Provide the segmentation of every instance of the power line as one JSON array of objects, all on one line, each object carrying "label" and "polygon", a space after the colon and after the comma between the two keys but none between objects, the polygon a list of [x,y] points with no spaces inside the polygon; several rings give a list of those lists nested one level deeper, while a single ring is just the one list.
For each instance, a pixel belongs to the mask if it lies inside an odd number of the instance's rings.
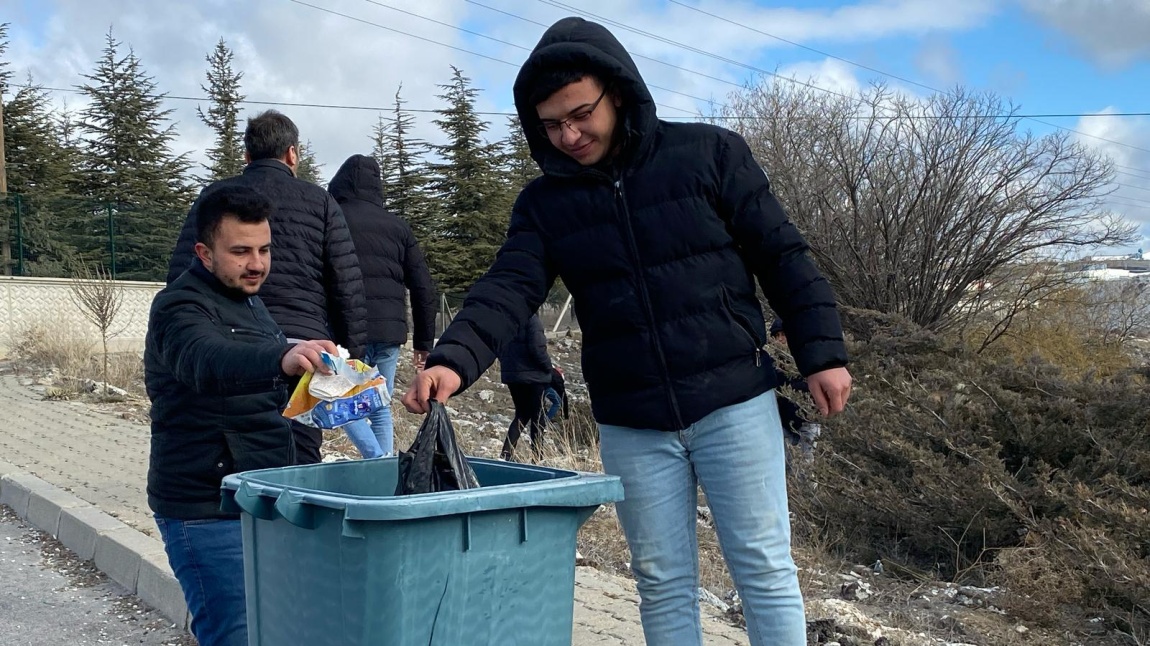
[{"label": "power line", "polygon": [[1106,198],[1104,201],[1111,204],[1130,208],[1145,209],[1150,209],[1150,202],[1133,203],[1122,201],[1132,198]]},{"label": "power line", "polygon": [[[408,32],[376,23],[371,21],[299,0],[288,0],[291,2],[333,15],[339,16],[347,19],[426,42],[442,46],[457,51],[513,67],[519,68],[519,64],[489,55],[479,53]],[[674,106],[657,103],[660,107],[676,110],[688,114],[695,114],[694,112]]]},{"label": "power line", "polygon": [[[1142,175],[1128,172],[1120,170],[1113,171],[1117,174],[1124,175],[1141,180],[1150,181],[1150,176]],[[1115,168],[1122,168],[1119,166],[1115,165]],[[1150,171],[1141,171],[1144,172],[1150,172]]]},{"label": "power line", "polygon": [[[1132,145],[1079,131],[1074,129],[1043,121],[1035,117],[1025,117],[1031,120],[1043,125],[1082,136],[1144,152],[1150,153],[1150,149]],[[922,83],[902,78],[892,74],[863,65],[847,59],[831,55],[802,45],[797,45],[811,51],[815,51],[841,61],[860,68],[870,70],[892,79],[900,80],[942,94],[942,91]],[[715,18],[776,39],[789,43],[790,41],[764,31],[756,29],[709,12],[702,12]],[[675,0],[670,0],[676,4],[691,9],[695,9]],[[560,6],[551,0],[538,0],[550,4]],[[1143,116],[1143,113],[1131,113],[1132,116]]]},{"label": "power line", "polygon": [[[381,106],[313,103],[267,100],[243,99],[238,104],[364,111],[389,112],[395,109],[394,105]],[[1096,116],[1088,113],[1047,115],[1003,113],[1005,114],[966,115],[904,115],[900,117],[911,120],[970,119],[993,119],[1051,117]],[[84,94],[82,90],[75,88],[64,88],[30,84],[10,84],[11,88],[34,89],[75,94]],[[210,97],[202,97],[167,94],[156,94],[149,97],[175,100],[203,102],[211,101]],[[733,116],[721,118],[729,120],[784,119],[780,116]],[[516,116],[516,112],[500,111],[477,111],[476,114],[488,116]],[[404,112],[438,114],[442,110],[403,107]],[[1131,167],[1116,166],[1116,168],[1130,168],[1146,173],[1150,171]],[[662,118],[675,119],[696,118],[668,116]],[[1150,179],[1130,173],[1121,173],[1142,179]],[[871,117],[859,116],[854,119],[866,119]]]},{"label": "power line", "polygon": [[789,77],[749,64],[745,63],[689,45],[684,44],[625,24],[606,17],[597,15],[554,0],[537,0],[540,2],[563,10],[584,15],[631,32],[695,53],[716,59],[722,62],[786,81],[791,83],[851,100],[853,97],[825,88]]},{"label": "power line", "polygon": [[[431,18],[403,9],[382,3],[375,0],[364,0],[368,3],[436,24],[454,29],[461,32],[531,53],[532,48],[524,46],[479,32],[451,24],[446,22]],[[710,103],[710,100],[672,89],[648,83],[648,87],[706,103]]]},{"label": "power line", "polygon": [[[631,56],[640,59],[685,72],[689,74],[708,79],[742,89],[743,85],[727,78],[706,74],[706,72],[690,69],[649,56],[628,51]],[[463,0],[470,5],[474,5],[524,22],[540,26],[544,29],[549,28],[549,24],[541,23],[496,7],[492,7],[476,0]]]},{"label": "power line", "polygon": [[[385,106],[327,104],[245,99],[235,102],[240,104],[270,106],[330,109],[383,112],[389,112],[395,109],[395,105]],[[62,88],[45,86],[12,84],[13,87],[77,94],[85,93],[77,88]],[[165,94],[148,95],[155,98],[186,101],[205,102],[210,101],[210,97],[200,97]],[[515,116],[515,113],[499,111],[477,111],[476,114],[488,116]],[[441,110],[411,108],[403,107],[403,112],[422,113],[434,113],[438,114]]]},{"label": "power line", "polygon": [[730,24],[743,28],[793,46],[879,74],[905,83],[936,92],[937,90],[919,82],[894,75],[882,71],[812,47],[807,46],[735,21],[687,4],[678,0],[669,0],[671,3]]},{"label": "power line", "polygon": [[1119,183],[1114,183],[1114,185],[1123,188],[1143,191],[1150,192],[1150,188],[1146,188],[1142,187]]},{"label": "power line", "polygon": [[1140,172],[1150,172],[1146,170],[1133,167],[1126,166],[1118,164],[1114,164],[1115,168],[1123,169]]}]

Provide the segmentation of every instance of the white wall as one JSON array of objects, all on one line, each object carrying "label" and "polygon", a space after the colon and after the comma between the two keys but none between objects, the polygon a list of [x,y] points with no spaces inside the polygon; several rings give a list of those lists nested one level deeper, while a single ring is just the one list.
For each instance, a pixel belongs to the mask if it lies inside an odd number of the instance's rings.
[{"label": "white wall", "polygon": [[[56,335],[91,341],[100,339],[97,328],[85,319],[72,297],[72,281],[67,279],[16,277],[0,277],[0,356],[8,356],[14,343],[31,328],[42,327]],[[123,303],[112,331],[117,333],[112,341],[118,350],[142,350],[147,329],[149,309],[153,298],[164,286],[160,283],[117,281],[124,289]]]}]

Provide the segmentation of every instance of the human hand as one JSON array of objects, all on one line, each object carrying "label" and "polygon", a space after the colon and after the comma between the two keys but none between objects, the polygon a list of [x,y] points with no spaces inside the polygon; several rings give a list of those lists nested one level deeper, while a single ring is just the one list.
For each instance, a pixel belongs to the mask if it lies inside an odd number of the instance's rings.
[{"label": "human hand", "polygon": [[458,390],[461,384],[461,377],[455,372],[445,366],[433,366],[418,373],[401,401],[410,413],[423,414],[429,412],[430,408],[429,400],[434,399],[443,404]]},{"label": "human hand", "polygon": [[417,372],[424,370],[427,359],[430,353],[429,351],[415,350],[413,354],[413,362]]},{"label": "human hand", "polygon": [[832,416],[841,412],[845,407],[851,390],[852,378],[846,368],[840,367],[821,371],[808,376],[806,380],[813,400],[820,413],[825,416]]},{"label": "human hand", "polygon": [[324,352],[338,356],[338,349],[332,341],[326,340],[312,340],[298,342],[290,347],[281,360],[281,371],[290,376],[300,376],[308,372],[320,372],[320,374],[330,374],[330,370],[323,364],[320,354]]}]

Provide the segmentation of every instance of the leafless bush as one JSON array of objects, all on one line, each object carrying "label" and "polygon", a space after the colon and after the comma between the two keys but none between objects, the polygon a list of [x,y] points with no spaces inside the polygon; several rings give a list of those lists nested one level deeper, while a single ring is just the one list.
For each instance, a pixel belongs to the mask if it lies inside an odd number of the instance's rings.
[{"label": "leafless bush", "polygon": [[764,82],[733,94],[717,119],[743,134],[760,162],[767,168],[776,194],[811,243],[816,259],[844,304],[903,315],[915,323],[938,330],[954,327],[970,313],[961,306],[973,289],[995,290],[997,276],[1008,266],[1066,249],[1119,244],[1130,240],[1134,229],[1105,212],[1102,202],[1112,178],[1111,162],[1060,132],[1040,137],[1021,130],[1015,107],[990,94],[959,92],[919,99],[876,86],[857,97],[836,96],[792,86]]},{"label": "leafless bush", "polygon": [[75,263],[74,277],[71,282],[71,298],[86,319],[99,330],[102,347],[102,374],[105,391],[105,395],[109,395],[109,340],[123,330],[126,324],[120,324],[117,319],[123,304],[124,294],[123,286],[112,278],[108,271],[98,264],[92,266],[81,260]]}]

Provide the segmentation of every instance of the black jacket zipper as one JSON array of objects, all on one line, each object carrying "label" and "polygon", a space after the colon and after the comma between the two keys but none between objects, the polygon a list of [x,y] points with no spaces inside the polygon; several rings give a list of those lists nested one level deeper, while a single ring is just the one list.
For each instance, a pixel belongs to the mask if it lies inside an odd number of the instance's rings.
[{"label": "black jacket zipper", "polygon": [[685,429],[677,400],[671,381],[665,354],[663,349],[643,271],[624,190],[622,179],[616,179],[614,182],[616,201],[620,208],[620,214],[626,239],[635,267],[638,286],[642,303],[648,322],[651,327],[651,334],[659,361],[670,407],[676,423],[679,429]]},{"label": "black jacket zipper", "polygon": [[720,290],[723,304],[729,316],[731,317],[737,328],[741,330],[754,347],[754,358],[756,367],[761,367],[762,363],[762,345],[750,330],[750,326],[745,321],[735,310],[729,294],[725,287]]}]

